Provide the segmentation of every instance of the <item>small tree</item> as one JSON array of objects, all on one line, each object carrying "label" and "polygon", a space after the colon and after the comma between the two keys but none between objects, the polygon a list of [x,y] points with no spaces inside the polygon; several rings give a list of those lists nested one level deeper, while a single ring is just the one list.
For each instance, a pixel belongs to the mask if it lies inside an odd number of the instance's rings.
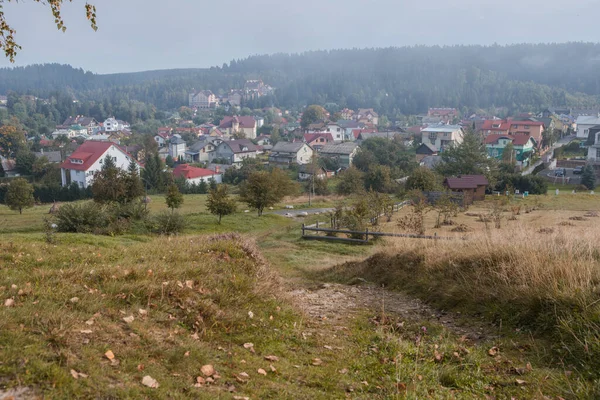
[{"label": "small tree", "polygon": [[246,181],[241,185],[240,192],[240,199],[245,202],[251,207],[257,210],[259,216],[262,215],[264,208],[272,206],[279,202],[286,196],[295,193],[296,189],[296,185],[290,179],[285,172],[278,168],[274,168],[271,172],[261,171],[252,172]]},{"label": "small tree", "polygon": [[168,167],[173,168],[175,163],[175,161],[171,155],[168,155],[165,160],[165,163]]},{"label": "small tree", "polygon": [[226,185],[218,185],[215,189],[211,189],[208,196],[207,203],[207,208],[213,215],[217,215],[219,219],[218,221],[219,225],[221,222],[222,216],[229,215],[235,213],[237,206],[235,199],[231,198],[228,193],[228,189]]},{"label": "small tree", "polygon": [[585,186],[586,188],[590,190],[594,190],[595,187],[596,177],[594,169],[591,165],[586,165],[583,170],[581,180],[581,184]]},{"label": "small tree", "polygon": [[21,214],[23,209],[32,207],[34,204],[34,199],[33,194],[34,190],[32,185],[22,178],[19,178],[12,181],[8,188],[5,198],[6,205],[12,210],[17,211]]},{"label": "small tree", "polygon": [[122,171],[116,166],[111,156],[107,156],[102,160],[103,164],[101,170],[95,173],[92,185],[92,192],[94,201],[98,203],[126,203],[126,191],[125,182]]},{"label": "small tree", "polygon": [[413,171],[413,172],[408,178],[405,185],[406,189],[407,190],[434,191],[440,187],[439,182],[438,175],[433,171],[425,167],[419,167]]},{"label": "small tree", "polygon": [[178,186],[174,183],[172,183],[168,186],[165,200],[168,207],[171,208],[172,214],[175,208],[180,208],[184,201],[183,196],[179,190]]},{"label": "small tree", "polygon": [[340,180],[338,184],[336,189],[339,195],[348,195],[360,193],[364,190],[363,179],[363,175],[357,168],[351,167],[346,170],[340,175]]},{"label": "small tree", "polygon": [[442,225],[448,225],[452,223],[451,218],[457,215],[459,208],[457,204],[453,202],[451,197],[449,193],[444,193],[436,202],[434,207],[438,214],[435,228],[439,228]]},{"label": "small tree", "polygon": [[129,163],[127,173],[124,175],[126,195],[126,201],[129,202],[135,200],[144,195],[144,187],[140,178],[139,172],[138,165],[135,160],[132,159]]}]

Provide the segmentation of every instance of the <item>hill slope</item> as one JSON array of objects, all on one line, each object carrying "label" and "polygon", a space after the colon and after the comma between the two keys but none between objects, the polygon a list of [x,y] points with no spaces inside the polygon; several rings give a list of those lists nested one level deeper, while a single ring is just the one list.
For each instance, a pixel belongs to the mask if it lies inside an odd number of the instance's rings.
[{"label": "hill slope", "polygon": [[566,43],[562,44],[524,44],[505,46],[487,46],[415,47],[316,51],[290,55],[284,54],[254,56],[208,69],[180,69],[121,74],[98,75],[68,66],[53,64],[0,70],[0,94],[12,90],[44,96],[54,90],[68,89],[81,99],[130,99],[152,103],[161,108],[174,108],[187,104],[187,93],[193,89],[208,89],[221,93],[231,88],[241,88],[246,79],[259,78],[278,89],[275,96],[249,106],[276,105],[291,107],[315,103],[336,103],[341,107],[373,107],[387,115],[425,112],[428,107],[443,106],[478,108],[497,106],[513,108],[537,108],[547,105],[581,105],[593,103],[600,94],[600,45],[589,43]]}]

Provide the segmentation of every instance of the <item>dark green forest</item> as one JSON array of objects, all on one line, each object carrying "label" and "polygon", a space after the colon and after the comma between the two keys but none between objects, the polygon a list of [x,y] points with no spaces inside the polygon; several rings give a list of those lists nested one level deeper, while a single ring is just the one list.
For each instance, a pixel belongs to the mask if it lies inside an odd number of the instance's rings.
[{"label": "dark green forest", "polygon": [[101,75],[64,65],[52,64],[0,69],[0,94],[12,91],[48,98],[60,91],[82,102],[92,102],[90,107],[118,108],[120,104],[135,101],[155,106],[158,110],[171,110],[187,104],[188,92],[194,89],[208,89],[221,94],[231,88],[242,88],[246,79],[260,79],[277,88],[275,95],[244,104],[251,108],[275,105],[288,108],[300,107],[305,105],[334,103],[341,108],[373,107],[380,113],[391,116],[423,113],[430,107],[456,107],[466,110],[504,106],[511,110],[536,110],[549,105],[585,106],[595,104],[600,93],[600,44],[586,43],[565,43],[560,44],[522,44],[506,46],[455,46],[441,47],[419,46],[415,47],[314,51],[297,54],[282,54],[253,56],[207,69],[180,69]]}]

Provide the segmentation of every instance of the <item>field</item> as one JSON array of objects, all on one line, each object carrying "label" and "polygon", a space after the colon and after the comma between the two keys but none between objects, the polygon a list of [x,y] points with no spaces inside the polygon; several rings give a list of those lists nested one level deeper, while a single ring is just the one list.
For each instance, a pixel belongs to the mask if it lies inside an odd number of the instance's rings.
[{"label": "field", "polygon": [[[186,196],[182,211],[190,222],[185,234],[174,238],[132,234],[114,237],[58,233],[56,245],[47,243],[41,227],[49,205],[27,210],[21,215],[0,207],[0,299],[9,305],[0,308],[0,396],[24,392],[24,399],[43,394],[46,398],[279,398],[302,399],[356,398],[595,398],[599,394],[594,370],[597,366],[597,286],[600,276],[595,244],[600,236],[594,216],[570,220],[600,208],[594,195],[559,195],[522,200],[522,212],[514,221],[508,204],[501,230],[462,213],[452,219],[471,228],[466,240],[439,242],[403,239],[383,240],[370,247],[300,240],[300,219],[243,212],[224,217],[222,225],[205,210],[205,195]],[[468,214],[487,214],[494,199],[470,208]],[[161,197],[156,195],[148,206],[153,213],[166,209]],[[307,207],[307,199],[288,199],[278,206]],[[317,207],[333,206],[339,198],[316,199]],[[154,389],[141,383],[148,375],[161,385]],[[434,232],[435,215],[427,215],[427,233]],[[400,231],[395,220],[379,229]],[[454,225],[437,229],[438,235],[449,235]],[[213,365],[216,375],[201,372],[205,365]],[[310,216],[304,222],[311,223],[324,216]],[[395,218],[411,211],[406,207]],[[576,226],[558,225],[566,220]]]}]

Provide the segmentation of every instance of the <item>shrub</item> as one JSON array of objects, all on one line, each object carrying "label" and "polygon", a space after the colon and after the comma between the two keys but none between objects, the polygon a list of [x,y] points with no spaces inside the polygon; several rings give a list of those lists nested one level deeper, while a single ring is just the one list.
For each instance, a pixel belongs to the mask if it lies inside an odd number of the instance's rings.
[{"label": "shrub", "polygon": [[149,230],[156,234],[165,235],[172,235],[180,233],[184,230],[187,224],[184,216],[178,213],[163,212],[153,217],[149,222]]},{"label": "shrub", "polygon": [[105,207],[92,202],[88,202],[81,204],[65,204],[61,206],[55,215],[58,232],[91,233],[98,233],[105,230],[109,225],[110,222]]}]

